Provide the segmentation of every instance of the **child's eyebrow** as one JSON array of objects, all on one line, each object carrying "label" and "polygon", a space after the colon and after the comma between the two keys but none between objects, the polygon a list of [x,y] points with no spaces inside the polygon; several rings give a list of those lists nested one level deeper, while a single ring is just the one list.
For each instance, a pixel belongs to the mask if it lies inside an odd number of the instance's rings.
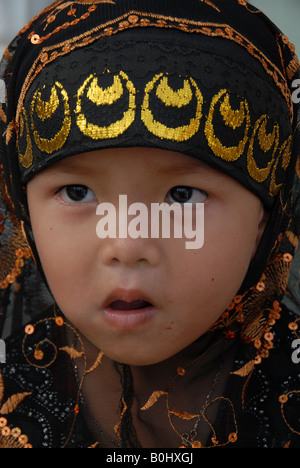
[{"label": "child's eyebrow", "polygon": [[50,173],[52,172],[56,172],[68,174],[74,174],[74,173],[82,175],[88,175],[95,174],[95,167],[91,166],[87,164],[81,164],[80,162],[72,160],[71,158],[67,158],[61,160],[57,163],[44,170]]},{"label": "child's eyebrow", "polygon": [[196,172],[200,174],[211,175],[215,174],[217,171],[213,167],[206,164],[201,161],[194,159],[192,159],[189,161],[172,165],[162,166],[158,169],[158,174],[163,175],[181,175],[194,173]]}]

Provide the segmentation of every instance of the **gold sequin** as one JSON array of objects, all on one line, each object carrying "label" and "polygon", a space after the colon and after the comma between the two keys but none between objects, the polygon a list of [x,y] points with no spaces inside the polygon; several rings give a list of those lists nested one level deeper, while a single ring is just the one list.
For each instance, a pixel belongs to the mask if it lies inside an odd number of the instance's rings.
[{"label": "gold sequin", "polygon": [[[160,138],[180,142],[188,140],[198,131],[202,114],[203,97],[196,83],[192,78],[184,79],[182,88],[176,91],[169,86],[168,77],[161,74],[156,75],[145,87],[145,93],[141,113],[141,118],[147,128],[151,133]],[[150,95],[156,87],[156,95],[162,106],[162,110],[167,107],[173,107],[174,111],[182,108],[190,104],[195,95],[196,101],[195,116],[190,120],[189,124],[176,127],[168,127],[165,123],[155,120],[153,113],[150,107]]]},{"label": "gold sequin", "polygon": [[[268,122],[268,116],[264,115],[257,120],[254,126],[252,136],[250,140],[248,152],[247,157],[247,168],[249,173],[252,178],[258,182],[264,182],[267,178],[270,172],[275,159],[275,154],[277,150],[279,142],[279,128],[278,124],[275,124],[271,133],[268,134],[266,131],[266,127]],[[259,168],[256,163],[255,158],[255,154],[254,143],[257,140],[260,148],[264,153],[268,153],[272,149],[272,154],[268,159],[267,165],[263,168]]]},{"label": "gold sequin", "polygon": [[[106,88],[99,86],[99,77],[91,75],[87,78],[79,89],[77,95],[77,103],[76,107],[77,121],[77,125],[83,134],[95,140],[99,140],[109,138],[116,138],[125,132],[130,126],[134,120],[136,107],[135,98],[136,91],[134,85],[123,71],[113,77],[113,84]],[[106,126],[99,126],[88,121],[82,101],[84,94],[93,103],[104,112],[106,111],[103,106],[111,106],[118,101],[124,93],[124,87],[123,83],[125,83],[125,87],[128,92],[128,104],[127,109],[124,109],[123,118]]]},{"label": "gold sequin", "polygon": [[[219,93],[215,95],[212,101],[205,127],[205,133],[208,143],[214,154],[224,160],[231,162],[236,161],[243,154],[248,137],[250,125],[250,117],[248,104],[246,100],[240,100],[240,108],[237,110],[233,110],[230,104],[230,97],[229,93],[226,89],[222,89]],[[224,145],[216,135],[214,120],[215,115],[218,114],[218,107],[223,120],[225,127],[230,128],[234,130],[239,129],[244,125],[243,137],[239,141],[237,146],[228,147]]]},{"label": "gold sequin", "polygon": [[[48,102],[43,102],[41,96],[41,90],[38,89],[35,93],[31,105],[31,120],[35,143],[41,151],[51,154],[56,151],[62,148],[68,137],[71,126],[71,120],[68,95],[62,85],[58,81],[52,86],[50,98]],[[64,118],[61,130],[52,138],[48,139],[40,136],[37,130],[34,130],[34,123],[33,118],[35,114],[41,121],[45,123],[45,127],[49,128],[49,121],[55,112],[61,104],[60,100],[57,93],[57,89],[59,89],[63,101],[64,113]]]}]

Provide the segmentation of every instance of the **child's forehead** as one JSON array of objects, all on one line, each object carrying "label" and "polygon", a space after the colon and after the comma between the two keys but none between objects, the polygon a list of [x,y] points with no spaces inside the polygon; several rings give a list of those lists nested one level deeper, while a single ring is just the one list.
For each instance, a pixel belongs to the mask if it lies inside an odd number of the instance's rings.
[{"label": "child's forehead", "polygon": [[210,175],[225,175],[220,170],[202,161],[189,156],[183,153],[156,148],[142,147],[127,147],[125,148],[111,148],[72,155],[60,160],[42,171],[42,173],[52,173],[92,175],[98,172],[105,176],[108,169],[114,171],[118,169],[122,171],[124,167],[127,167],[133,172],[139,169],[143,169],[149,173],[152,172],[161,176],[176,175],[182,175],[194,173]]}]

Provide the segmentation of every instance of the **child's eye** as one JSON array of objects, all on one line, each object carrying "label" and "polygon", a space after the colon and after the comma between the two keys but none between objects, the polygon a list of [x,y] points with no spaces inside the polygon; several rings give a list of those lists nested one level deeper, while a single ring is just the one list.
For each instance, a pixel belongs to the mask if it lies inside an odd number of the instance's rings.
[{"label": "child's eye", "polygon": [[172,203],[182,203],[180,204],[189,203],[204,203],[208,196],[204,191],[192,187],[184,186],[176,186],[171,189],[168,193],[166,198],[167,202]]},{"label": "child's eye", "polygon": [[93,191],[87,187],[82,185],[69,185],[64,187],[59,191],[59,193],[61,198],[66,202],[71,203],[69,202],[78,203],[84,203],[92,201],[95,199],[95,195]]}]

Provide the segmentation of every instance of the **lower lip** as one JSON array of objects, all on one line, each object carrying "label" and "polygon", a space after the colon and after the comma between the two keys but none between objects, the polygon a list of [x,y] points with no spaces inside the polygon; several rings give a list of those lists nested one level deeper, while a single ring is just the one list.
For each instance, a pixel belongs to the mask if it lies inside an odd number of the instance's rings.
[{"label": "lower lip", "polygon": [[137,328],[150,321],[154,314],[155,308],[154,306],[150,306],[145,308],[130,310],[116,310],[109,307],[104,309],[103,313],[105,321],[114,328],[122,331],[133,330]]}]

